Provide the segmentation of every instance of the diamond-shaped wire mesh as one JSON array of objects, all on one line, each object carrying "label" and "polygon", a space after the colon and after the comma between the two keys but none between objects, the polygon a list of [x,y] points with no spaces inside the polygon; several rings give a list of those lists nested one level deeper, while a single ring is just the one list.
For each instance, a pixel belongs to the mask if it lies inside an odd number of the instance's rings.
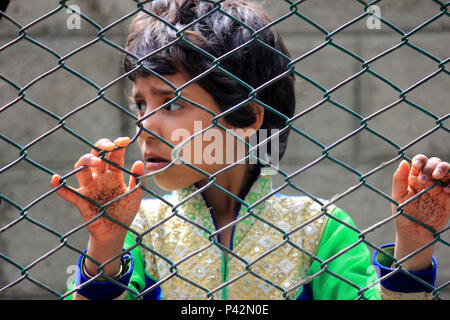
[{"label": "diamond-shaped wire mesh", "polygon": [[[229,288],[239,286],[251,289],[241,297],[252,299],[251,285],[256,283],[260,292],[273,291],[281,299],[294,298],[302,286],[325,273],[355,288],[357,299],[380,282],[368,279],[366,286],[357,286],[327,266],[362,242],[372,251],[387,242],[393,242],[395,233],[391,211],[390,191],[393,172],[400,161],[421,153],[449,160],[449,75],[446,69],[449,57],[448,35],[450,30],[448,3],[434,0],[426,1],[258,1],[274,22],[259,30],[249,29],[251,40],[221,57],[214,57],[189,41],[188,30],[212,14],[221,14],[229,17],[229,22],[248,29],[244,23],[222,10],[223,1],[202,1],[211,5],[211,11],[182,27],[173,25],[146,7],[154,1],[13,1],[4,13],[0,12],[0,228],[0,298],[63,298],[68,297],[67,286],[74,278],[77,260],[87,245],[89,222],[82,223],[76,209],[58,197],[50,185],[51,175],[60,174],[64,185],[77,186],[75,163],[80,156],[90,151],[100,138],[132,137],[124,166],[120,168],[126,177],[133,175],[129,168],[140,153],[136,140],[140,134],[158,135],[142,126],[148,116],[139,119],[129,108],[124,93],[131,91],[131,83],[121,65],[124,55],[133,58],[138,69],[157,52],[138,58],[126,50],[125,43],[130,21],[143,11],[173,30],[176,40],[210,58],[211,68],[180,88],[174,88],[175,100],[191,102],[182,94],[185,87],[218,70],[249,89],[248,97],[235,106],[236,111],[250,101],[259,103],[275,117],[280,115],[272,107],[260,101],[258,94],[282,77],[272,79],[255,89],[222,67],[228,57],[252,45],[283,55],[260,40],[258,36],[271,27],[278,28],[291,54],[284,75],[294,74],[297,101],[293,117],[282,116],[284,128],[290,131],[288,147],[276,173],[272,175],[273,189],[268,195],[251,203],[222,190],[246,208],[245,213],[232,223],[233,228],[253,220],[259,232],[270,234],[246,258],[218,242],[219,231],[182,215],[191,198],[198,197],[201,189],[173,204],[163,198],[164,192],[149,177],[145,186],[137,184],[144,192],[144,198],[155,198],[171,206],[171,214],[138,232],[132,227],[128,229],[137,237],[137,247],[145,255],[153,255],[158,269],[162,264],[168,272],[146,291],[138,292],[133,288],[125,288],[139,297],[171,281],[197,293],[196,298],[207,299],[225,298]],[[310,232],[319,220],[331,219],[330,209],[334,204],[352,216],[357,228],[340,219],[336,221],[358,233],[358,241],[324,261],[297,239]],[[285,230],[282,223],[258,214],[258,207],[276,193],[306,197],[314,202],[320,214]],[[209,240],[206,245],[194,248],[178,248],[181,259],[175,260],[148,246],[143,239],[150,234],[159,234],[166,224],[192,225]],[[445,230],[434,233],[435,253],[439,266],[436,286],[431,288],[433,299],[449,298],[449,233]],[[318,265],[318,272],[308,276],[308,270],[301,270],[293,281],[277,276],[296,268],[289,260],[279,260],[276,255],[287,249],[290,256],[301,255]],[[200,264],[204,256],[226,252],[235,265],[225,277],[222,270],[209,270]],[[226,113],[213,116],[211,127],[224,129],[219,123]],[[105,204],[96,203],[102,216],[117,199]],[[214,286],[208,287],[195,280],[209,277]],[[215,175],[210,175],[208,185],[215,186]],[[194,279],[184,272],[190,269],[197,275]],[[184,298],[182,288],[173,297]],[[403,272],[399,263],[395,272]]]}]

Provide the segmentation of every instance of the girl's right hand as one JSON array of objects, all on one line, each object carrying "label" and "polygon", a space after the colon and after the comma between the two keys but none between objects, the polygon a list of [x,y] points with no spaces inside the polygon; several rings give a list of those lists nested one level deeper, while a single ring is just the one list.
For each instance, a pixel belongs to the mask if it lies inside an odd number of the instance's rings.
[{"label": "girl's right hand", "polygon": [[[71,189],[94,201],[101,206],[132,190],[136,187],[136,178],[131,174],[129,185],[125,184],[122,170],[100,159],[98,151],[94,148],[90,154],[83,155],[75,165],[75,170],[85,166],[84,170],[79,171],[76,175],[80,187],[78,189],[68,186],[58,189],[57,194],[67,201],[75,205],[79,211],[83,221],[87,222],[97,216],[100,212],[99,207],[71,191]],[[121,249],[126,235],[127,229],[112,221],[103,215],[87,225],[90,236],[90,244],[94,243],[113,246]],[[142,188],[137,189],[106,207],[106,215],[118,221],[126,226],[130,226],[136,215],[142,199]],[[124,167],[124,158],[125,148],[130,144],[130,138],[118,138],[113,142],[107,139],[101,139],[94,146],[100,150],[109,152],[107,159],[120,167]],[[136,161],[130,170],[135,176],[143,176],[145,172],[145,167],[142,161]],[[60,185],[60,175],[54,175],[51,180],[51,185],[54,189]]]}]

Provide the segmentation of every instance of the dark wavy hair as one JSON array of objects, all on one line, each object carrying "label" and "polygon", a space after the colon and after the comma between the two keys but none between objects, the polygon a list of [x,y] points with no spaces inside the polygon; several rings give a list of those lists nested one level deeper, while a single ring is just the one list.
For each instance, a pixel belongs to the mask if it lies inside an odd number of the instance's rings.
[{"label": "dark wavy hair", "polygon": [[[125,56],[123,64],[126,72],[134,71],[128,76],[133,80],[137,77],[145,77],[151,74],[147,68],[161,75],[170,75],[180,72],[186,73],[193,78],[205,73],[195,82],[212,95],[222,112],[235,108],[224,116],[228,123],[238,128],[243,128],[255,122],[254,108],[243,102],[249,99],[251,91],[246,85],[254,89],[260,88],[253,97],[291,119],[295,109],[294,74],[287,72],[290,55],[279,33],[272,27],[265,27],[271,23],[269,18],[256,4],[240,0],[229,0],[216,4],[199,0],[155,0],[149,4],[148,13],[142,11],[132,21],[126,44],[126,50],[140,58],[148,56],[141,64],[144,68],[138,66],[135,58],[129,55]],[[266,108],[261,129],[282,129],[286,127],[286,120],[270,110]],[[279,160],[284,155],[290,130],[288,128],[279,135]],[[178,33],[180,29],[185,29],[182,33],[182,39]],[[271,155],[271,147],[269,142],[267,150]],[[244,81],[246,86],[239,82],[234,77]],[[214,59],[221,57],[218,64]]]}]

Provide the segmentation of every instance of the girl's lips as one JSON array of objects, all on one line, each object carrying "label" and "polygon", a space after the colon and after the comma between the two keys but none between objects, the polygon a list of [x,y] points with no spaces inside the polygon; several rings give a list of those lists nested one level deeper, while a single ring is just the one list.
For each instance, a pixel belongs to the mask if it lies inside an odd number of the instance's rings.
[{"label": "girl's lips", "polygon": [[169,163],[170,162],[160,159],[156,160],[151,160],[146,161],[146,169],[149,171],[155,171],[160,170],[167,166]]}]

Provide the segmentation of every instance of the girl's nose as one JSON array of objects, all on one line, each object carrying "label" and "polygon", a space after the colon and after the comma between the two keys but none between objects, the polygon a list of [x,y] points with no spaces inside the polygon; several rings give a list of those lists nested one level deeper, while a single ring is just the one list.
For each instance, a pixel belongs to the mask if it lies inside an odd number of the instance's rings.
[{"label": "girl's nose", "polygon": [[142,130],[141,135],[141,137],[150,138],[156,138],[156,136],[154,135],[160,136],[160,124],[161,126],[160,112],[155,112],[154,109],[152,111],[147,113],[139,120],[138,125],[139,127],[139,122],[143,125],[141,126],[147,130]]}]

